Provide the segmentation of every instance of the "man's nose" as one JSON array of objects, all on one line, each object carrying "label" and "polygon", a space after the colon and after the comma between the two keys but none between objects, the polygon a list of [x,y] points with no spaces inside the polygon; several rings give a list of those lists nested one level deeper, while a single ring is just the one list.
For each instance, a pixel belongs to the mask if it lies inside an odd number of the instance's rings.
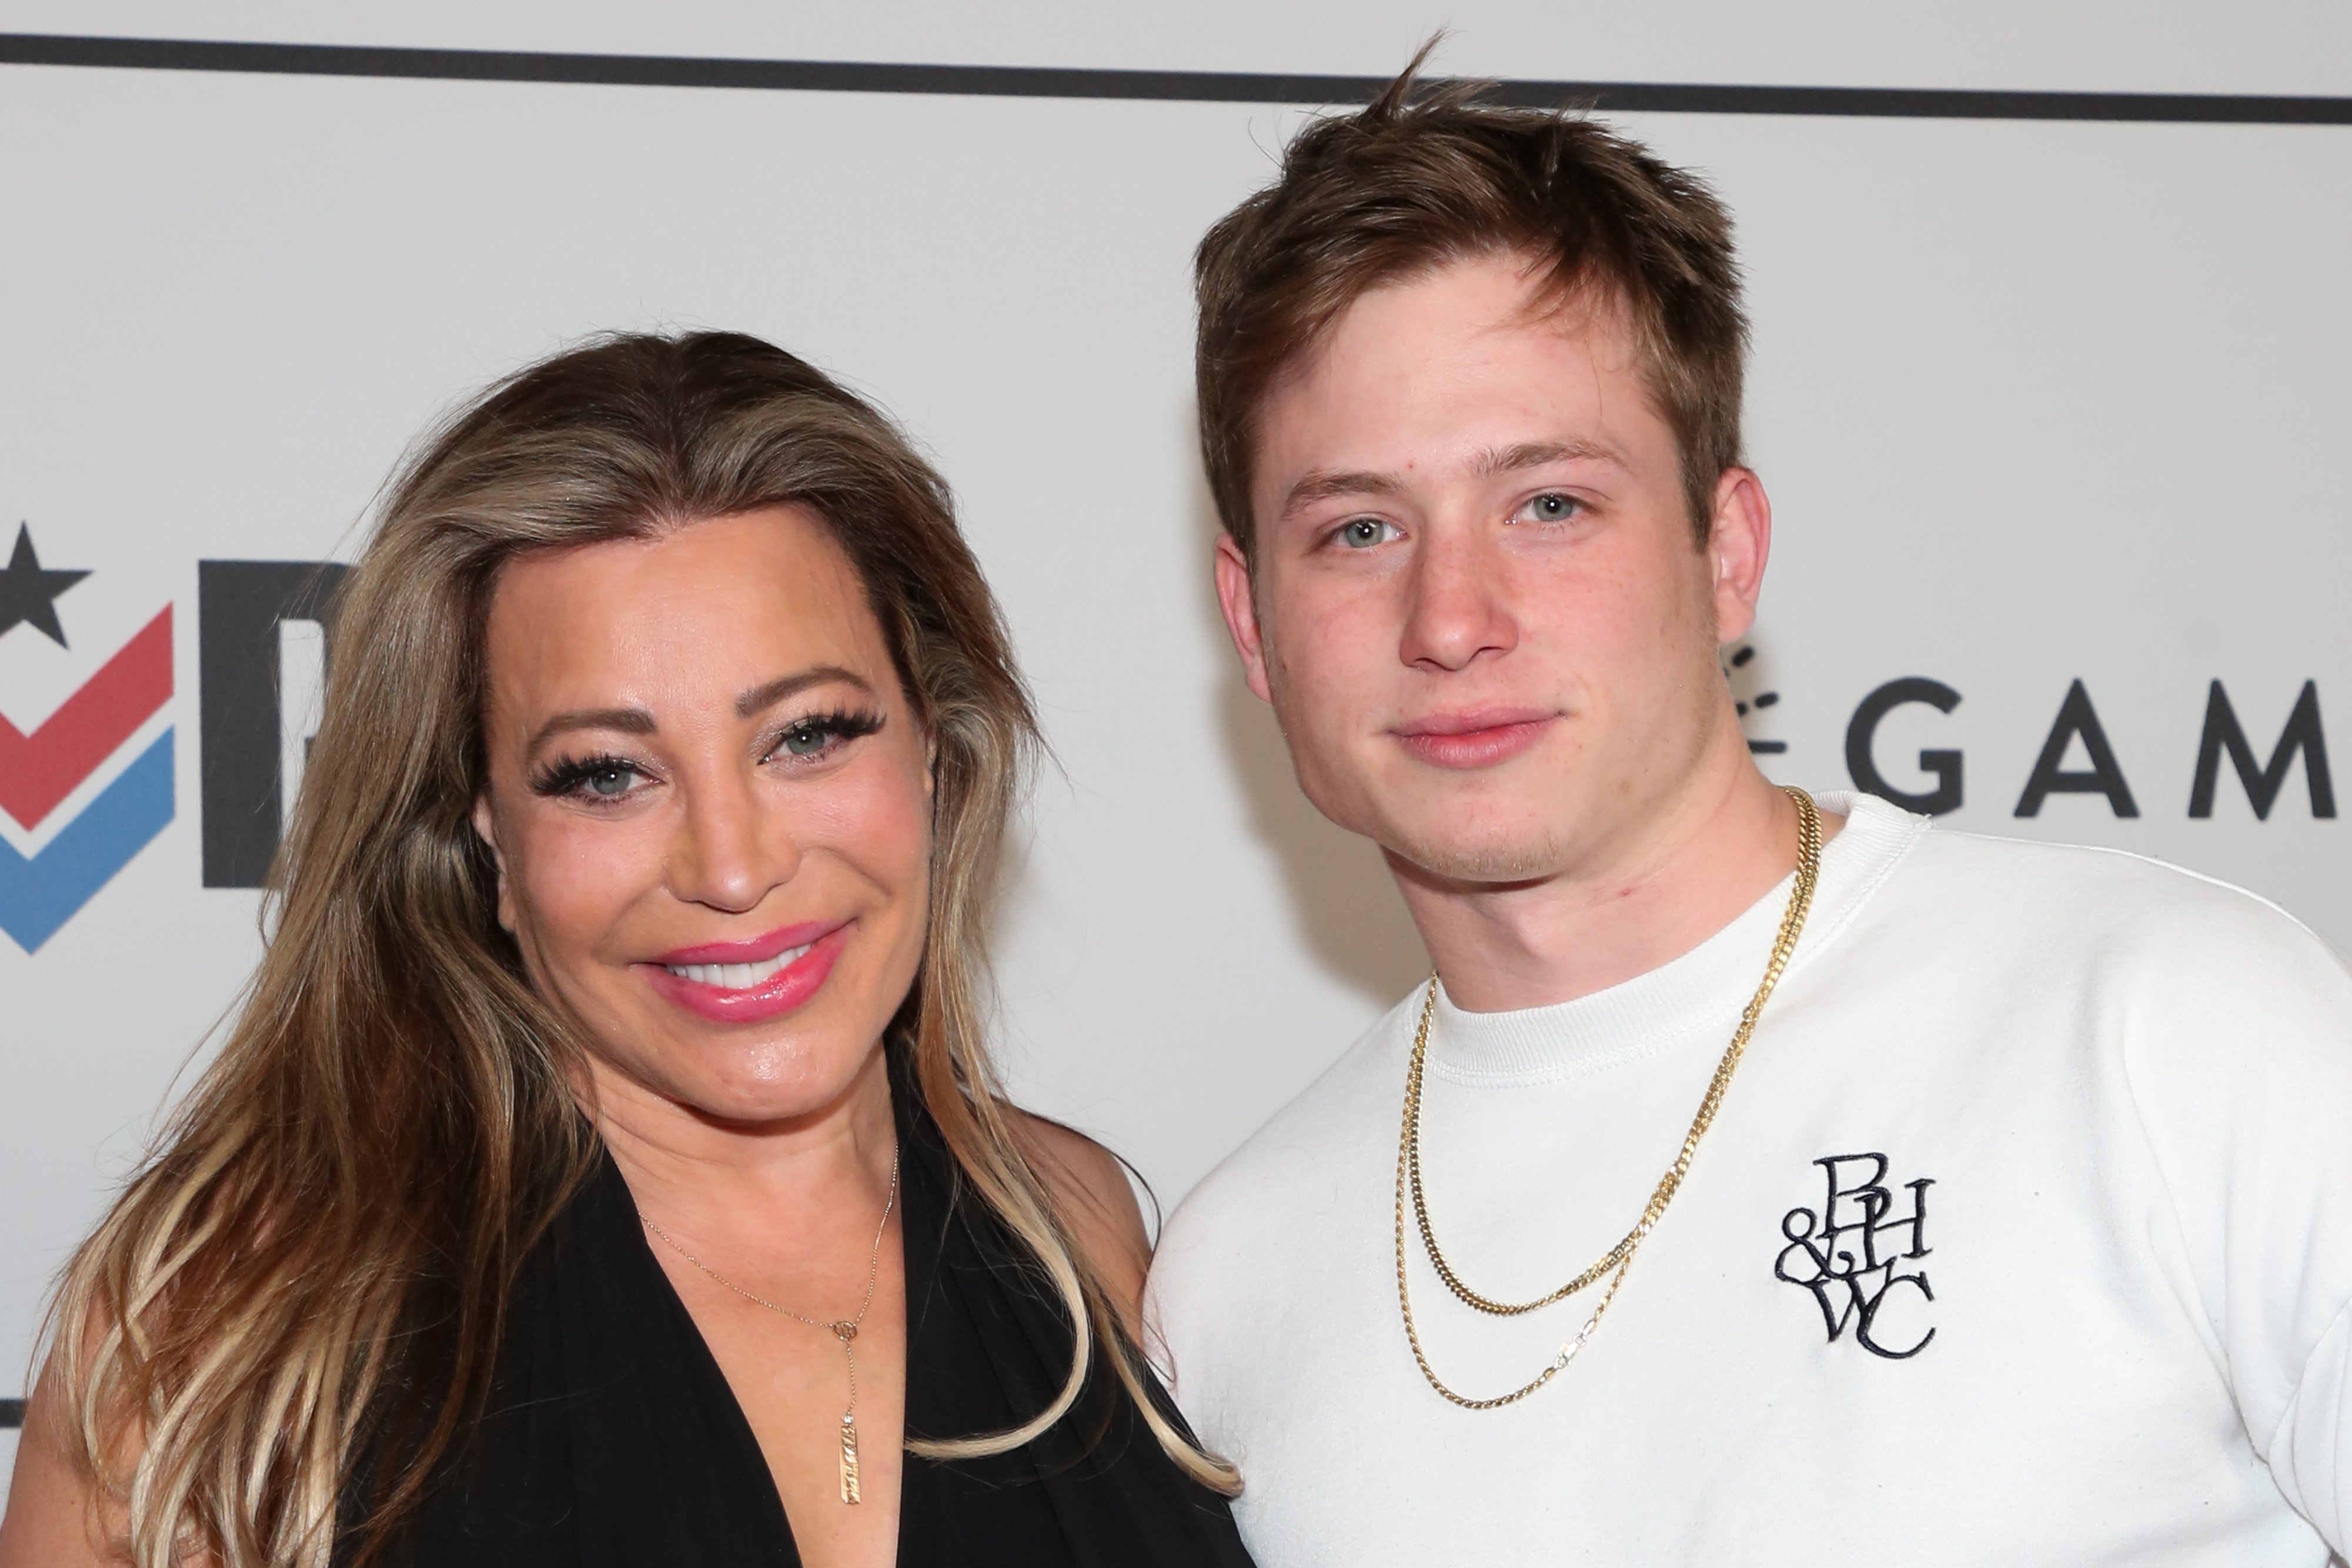
[{"label": "man's nose", "polygon": [[1507,565],[1499,547],[1471,531],[1432,529],[1415,558],[1410,579],[1400,653],[1406,664],[1445,673],[1463,669],[1483,654],[1507,653],[1517,645],[1517,628],[1507,601]]},{"label": "man's nose", "polygon": [[772,889],[790,880],[797,867],[798,849],[789,827],[761,800],[756,779],[725,768],[684,782],[684,807],[668,856],[667,883],[673,896],[729,913],[743,913],[756,907]]}]

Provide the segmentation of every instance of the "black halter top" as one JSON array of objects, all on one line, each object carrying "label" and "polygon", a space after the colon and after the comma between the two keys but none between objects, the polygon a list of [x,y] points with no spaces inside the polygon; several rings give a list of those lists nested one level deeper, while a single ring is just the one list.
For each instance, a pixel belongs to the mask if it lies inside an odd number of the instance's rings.
[{"label": "black halter top", "polygon": [[[655,1563],[794,1565],[800,1562],[784,1510],[751,1428],[695,1324],[652,1253],[625,1181],[607,1155],[527,1261],[513,1300],[494,1394],[480,1427],[434,1486],[391,1560],[437,1568],[630,1568]],[[1174,1467],[1100,1360],[1084,1396],[1060,1426],[1027,1448],[974,1462],[905,1458],[897,1562],[904,1568],[1250,1568],[1225,1502]],[[936,1125],[902,1082],[897,1086],[908,1333],[905,1422],[909,1435],[941,1437],[1007,1429],[1047,1406],[1066,1375],[1072,1337],[1053,1293],[1003,1226],[962,1185]]]}]

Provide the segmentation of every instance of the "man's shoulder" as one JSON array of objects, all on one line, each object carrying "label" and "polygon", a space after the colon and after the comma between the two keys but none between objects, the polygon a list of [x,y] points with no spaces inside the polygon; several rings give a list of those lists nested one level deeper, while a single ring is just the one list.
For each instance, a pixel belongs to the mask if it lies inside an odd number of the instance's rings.
[{"label": "man's shoulder", "polygon": [[1195,1186],[1167,1221],[1154,1261],[1155,1290],[1164,1278],[1187,1277],[1254,1250],[1260,1241],[1286,1254],[1294,1250],[1298,1224],[1311,1223],[1340,1193],[1354,1194],[1356,1168],[1370,1156],[1385,1160],[1393,1147],[1393,1124],[1402,1092],[1402,1061],[1411,1009],[1419,1004],[1418,989],[1370,1026],[1347,1050]]},{"label": "man's shoulder", "polygon": [[1908,905],[1924,917],[1948,916],[1957,925],[2013,931],[2046,963],[2074,959],[2119,977],[2134,972],[2165,988],[2215,982],[2237,988],[2265,978],[2301,981],[2334,992],[2347,981],[2343,963],[2324,940],[2276,904],[2245,888],[2140,853],[2111,848],[2023,840],[1940,828],[1922,835],[1908,862]]}]

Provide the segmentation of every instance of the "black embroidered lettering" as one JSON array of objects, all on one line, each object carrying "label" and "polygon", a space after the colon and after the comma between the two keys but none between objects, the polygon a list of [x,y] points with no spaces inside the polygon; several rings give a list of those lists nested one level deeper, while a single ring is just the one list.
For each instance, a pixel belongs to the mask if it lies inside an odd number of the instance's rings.
[{"label": "black embroidered lettering", "polygon": [[1928,1256],[1927,1192],[1934,1178],[1918,1178],[1902,1185],[1909,1196],[1908,1213],[1897,1212],[1895,1192],[1886,1184],[1889,1159],[1883,1153],[1829,1155],[1812,1162],[1825,1173],[1824,1200],[1819,1210],[1800,1206],[1787,1212],[1780,1222],[1785,1245],[1774,1260],[1775,1278],[1810,1290],[1821,1312],[1829,1343],[1836,1343],[1852,1325],[1854,1341],[1869,1353],[1886,1359],[1906,1359],[1919,1353],[1936,1335],[1932,1325],[1906,1346],[1888,1345],[1878,1334],[1878,1315],[1899,1287],[1912,1287],[1923,1307],[1936,1299],[1925,1270],[1902,1268]]}]

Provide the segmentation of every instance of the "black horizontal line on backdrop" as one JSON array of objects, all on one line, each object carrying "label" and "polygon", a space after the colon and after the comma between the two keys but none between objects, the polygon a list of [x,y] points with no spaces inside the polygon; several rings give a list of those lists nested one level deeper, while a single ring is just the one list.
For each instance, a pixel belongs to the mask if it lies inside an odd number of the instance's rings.
[{"label": "black horizontal line on backdrop", "polygon": [[[0,64],[396,78],[1032,98],[1322,105],[1367,101],[1388,79],[1368,76],[815,61],[0,34]],[[1603,110],[1891,118],[2293,125],[2352,125],[2352,98],[2331,97],[1505,80],[1493,85],[1490,100],[1526,106],[1587,105]]]},{"label": "black horizontal line on backdrop", "polygon": [[20,1399],[0,1399],[0,1429],[10,1429],[21,1427],[24,1414],[24,1401]]}]

